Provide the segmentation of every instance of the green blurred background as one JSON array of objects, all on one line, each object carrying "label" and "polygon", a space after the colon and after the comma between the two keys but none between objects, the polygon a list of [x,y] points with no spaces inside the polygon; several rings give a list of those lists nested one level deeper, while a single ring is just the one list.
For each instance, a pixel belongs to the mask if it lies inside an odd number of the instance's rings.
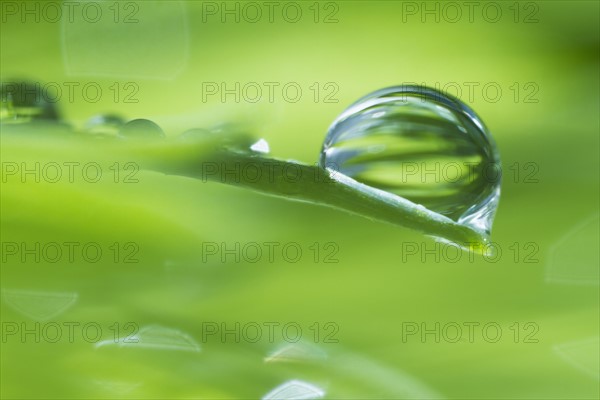
[{"label": "green blurred background", "polygon": [[[101,262],[21,262],[18,257],[3,257],[1,272],[2,302],[1,394],[3,398],[260,398],[283,383],[297,379],[323,389],[326,398],[369,398],[578,399],[599,397],[598,179],[599,165],[599,5],[596,1],[478,2],[470,19],[468,6],[459,1],[460,19],[445,3],[385,1],[277,2],[270,20],[268,3],[148,2],[98,2],[104,14],[96,24],[85,20],[81,12],[88,2],[78,2],[73,17],[53,22],[55,12],[41,2],[2,2],[0,77],[3,82],[19,79],[58,84],[63,91],[59,104],[63,118],[79,129],[93,115],[116,112],[128,119],[149,118],[174,137],[189,128],[236,123],[269,142],[273,156],[315,163],[329,123],[351,102],[378,88],[411,82],[445,88],[475,109],[490,128],[499,148],[504,168],[501,200],[491,238],[503,252],[493,262],[479,257],[452,262],[433,241],[417,233],[328,209],[266,196],[234,187],[140,170],[138,184],[34,183],[2,179],[1,242],[97,242],[106,250],[111,244],[134,242],[139,248],[134,265],[103,258]],[[64,336],[56,343],[8,333],[8,329],[64,322],[99,323],[104,340],[112,341],[114,324],[132,323],[141,328],[160,325],[156,348],[84,341],[78,327],[72,344]],[[274,342],[203,338],[205,323],[297,323],[303,330],[302,340],[282,357],[268,358],[282,343],[279,329]],[[297,242],[304,252],[300,261],[292,264],[279,256],[254,263],[201,256],[206,243]],[[2,161],[58,160],[54,154],[20,149],[3,138]],[[223,82],[230,88],[256,81],[263,90],[261,101],[253,103],[254,91],[224,97],[205,90]],[[99,85],[103,93],[95,103],[76,89],[70,99],[66,87],[72,83]],[[435,329],[437,322],[441,339],[436,343],[435,334],[406,336],[408,325]],[[303,91],[297,103],[285,98],[281,88],[291,81]],[[502,336],[496,343],[481,332],[485,323],[501,327]],[[324,325],[337,326],[336,343],[324,343]],[[329,241],[335,243],[337,263],[323,263]],[[97,159],[92,150],[60,159]],[[455,332],[441,327],[461,325],[460,341],[447,340]],[[315,345],[311,327],[317,321],[322,336]],[[478,323],[471,341],[464,323]],[[276,82],[271,102],[264,82]],[[407,243],[419,246],[417,254],[407,254]],[[321,250],[316,263],[311,248],[316,242]],[[36,8],[39,16],[23,14],[24,7]],[[496,8],[503,14],[494,23]],[[254,24],[255,10],[263,14]]]}]

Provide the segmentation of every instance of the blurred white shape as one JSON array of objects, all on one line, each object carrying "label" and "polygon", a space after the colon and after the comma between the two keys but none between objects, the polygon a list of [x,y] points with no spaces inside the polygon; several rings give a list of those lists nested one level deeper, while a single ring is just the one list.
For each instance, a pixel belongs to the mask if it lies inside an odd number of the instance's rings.
[{"label": "blurred white shape", "polygon": [[297,380],[291,380],[277,387],[263,397],[263,400],[301,400],[322,399],[326,393],[323,390],[311,384]]},{"label": "blurred white shape", "polygon": [[4,289],[1,291],[3,302],[16,311],[27,317],[37,321],[46,321],[58,316],[75,304],[78,298],[78,294],[74,292],[50,292],[12,289]]},{"label": "blurred white shape", "polygon": [[345,352],[336,358],[332,358],[331,362],[337,365],[340,370],[344,371],[350,376],[354,376],[356,381],[371,385],[372,388],[382,395],[385,393],[385,398],[404,399],[444,399],[442,395],[416,378],[401,370],[387,366],[381,364],[368,358],[349,352]]},{"label": "blurred white shape", "polygon": [[121,396],[125,395],[130,394],[135,390],[143,384],[139,383],[135,383],[119,381],[114,381],[96,380],[92,382],[102,390],[108,392],[109,394]]},{"label": "blurred white shape", "polygon": [[195,352],[200,352],[202,347],[189,335],[179,330],[156,325],[151,325],[140,328],[139,332],[120,338],[117,340],[110,339],[97,342],[94,347],[101,347],[111,345],[115,345],[120,347],[141,348]]},{"label": "blurred white shape", "polygon": [[600,336],[566,343],[553,346],[553,350],[566,362],[575,368],[593,378],[596,380],[600,380]]},{"label": "blurred white shape", "polygon": [[[154,79],[172,79],[184,69],[188,61],[189,53],[189,33],[186,8],[183,1],[157,1],[119,2],[102,0],[80,4],[70,16],[61,19],[62,27],[62,52],[64,64],[67,74],[85,76]],[[121,95],[131,94],[137,88],[130,86],[121,88]]]},{"label": "blurred white shape", "polygon": [[546,280],[549,282],[578,285],[598,285],[600,281],[600,257],[598,249],[598,244],[600,241],[600,222],[599,215],[596,214],[576,226],[564,234],[551,248],[548,259],[548,264],[546,270]]},{"label": "blurred white shape", "polygon": [[268,142],[264,139],[260,139],[250,147],[250,149],[256,152],[268,154],[270,150]]},{"label": "blurred white shape", "polygon": [[264,362],[268,363],[283,362],[296,362],[317,361],[321,361],[327,359],[327,353],[319,347],[317,345],[305,342],[299,342],[295,343],[288,343],[280,346],[271,352],[264,358]]}]

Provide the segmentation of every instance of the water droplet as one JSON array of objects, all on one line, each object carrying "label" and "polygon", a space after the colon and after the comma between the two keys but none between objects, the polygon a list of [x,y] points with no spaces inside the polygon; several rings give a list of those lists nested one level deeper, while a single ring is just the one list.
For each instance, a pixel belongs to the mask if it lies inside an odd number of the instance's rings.
[{"label": "water droplet", "polygon": [[59,120],[59,113],[56,105],[58,96],[49,89],[43,89],[43,86],[39,82],[17,81],[5,82],[0,85],[0,120],[3,123],[12,123],[27,122],[33,120]]},{"label": "water droplet", "polygon": [[118,136],[122,138],[133,139],[154,139],[166,137],[163,131],[157,124],[152,121],[145,119],[135,119],[124,124],[118,132]]},{"label": "water droplet", "polygon": [[74,305],[78,298],[78,294],[73,292],[47,292],[12,289],[2,289],[2,298],[4,302],[16,311],[36,321],[44,321],[49,320],[58,316]]},{"label": "water droplet", "polygon": [[249,148],[255,152],[267,154],[271,151],[270,150],[268,142],[264,139],[260,139]]},{"label": "water droplet", "polygon": [[101,347],[109,345],[117,345],[120,347],[145,348],[168,350],[175,350],[193,352],[201,352],[200,345],[189,335],[179,330],[171,328],[155,325],[141,327],[137,333],[116,340],[112,339],[101,341],[96,343],[95,347]]},{"label": "water droplet", "polygon": [[324,397],[325,393],[323,390],[311,384],[297,380],[291,380],[277,387],[263,397],[263,400],[303,400],[320,399]]},{"label": "water droplet", "polygon": [[492,137],[478,116],[468,107],[459,100],[429,88],[413,86],[399,86],[379,90],[360,99],[344,111],[332,124],[324,141],[320,159],[321,166],[345,175],[359,182],[384,191],[395,194],[470,227],[489,234],[500,195],[500,160]]},{"label": "water droplet", "polygon": [[264,360],[266,363],[287,362],[296,362],[319,361],[327,360],[327,354],[319,347],[313,344],[306,342],[299,342],[297,343],[289,343],[278,347],[274,350],[270,352]]},{"label": "water droplet", "polygon": [[84,128],[87,133],[95,135],[104,136],[116,136],[121,128],[125,122],[124,119],[117,115],[109,114],[104,114],[100,115],[97,115],[89,119],[85,124]]}]

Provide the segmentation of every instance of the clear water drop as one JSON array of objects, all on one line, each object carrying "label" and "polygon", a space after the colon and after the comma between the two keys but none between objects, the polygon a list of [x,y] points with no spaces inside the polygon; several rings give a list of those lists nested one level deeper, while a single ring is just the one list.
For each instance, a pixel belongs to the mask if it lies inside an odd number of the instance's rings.
[{"label": "clear water drop", "polygon": [[27,317],[37,321],[46,321],[59,316],[65,312],[75,304],[79,296],[76,292],[47,292],[30,290],[10,289],[2,289],[1,296],[3,302],[19,313]]},{"label": "clear water drop", "polygon": [[253,151],[260,153],[267,154],[270,152],[270,148],[268,142],[264,139],[260,139],[249,148]]},{"label": "clear water drop", "polygon": [[264,359],[264,363],[278,363],[285,362],[289,363],[298,362],[313,362],[326,360],[328,356],[324,350],[316,345],[306,341],[303,341],[295,343],[288,343],[281,345],[270,351]]},{"label": "clear water drop", "polygon": [[323,145],[320,160],[321,167],[343,174],[359,182],[384,191],[395,194],[470,227],[489,234],[500,195],[501,172],[499,155],[492,137],[480,118],[467,106],[459,100],[433,89],[417,86],[398,86],[378,90],[360,99],[345,110],[331,125]]},{"label": "clear water drop", "polygon": [[114,136],[118,135],[121,128],[125,123],[125,120],[121,117],[117,115],[111,114],[102,114],[91,117],[85,124],[84,128],[86,132],[93,135],[104,136]]},{"label": "clear water drop", "polygon": [[128,122],[122,126],[118,133],[118,137],[129,139],[156,139],[165,137],[163,130],[157,124],[152,121],[145,119],[136,119]]},{"label": "clear water drop", "polygon": [[325,395],[325,391],[316,386],[306,382],[298,380],[291,380],[277,387],[264,396],[262,400],[311,400],[322,399]]},{"label": "clear water drop", "polygon": [[0,84],[0,120],[3,123],[15,123],[28,122],[34,120],[51,120],[55,121],[59,119],[59,115],[58,108],[56,104],[59,96],[48,89],[44,90],[42,85],[38,82],[22,81],[7,81]]},{"label": "clear water drop", "polygon": [[113,346],[137,348],[155,349],[164,350],[173,350],[191,352],[201,352],[201,347],[193,337],[177,329],[156,325],[143,326],[135,335],[128,335],[117,340],[113,338],[95,343],[95,347]]},{"label": "clear water drop", "polygon": [[230,123],[223,123],[207,128],[195,128],[187,130],[177,137],[178,140],[188,143],[207,143],[212,142],[214,149],[220,151],[242,153],[262,153],[264,154],[269,152],[269,144],[264,139],[256,140],[255,136],[248,133],[248,129],[241,125]]}]

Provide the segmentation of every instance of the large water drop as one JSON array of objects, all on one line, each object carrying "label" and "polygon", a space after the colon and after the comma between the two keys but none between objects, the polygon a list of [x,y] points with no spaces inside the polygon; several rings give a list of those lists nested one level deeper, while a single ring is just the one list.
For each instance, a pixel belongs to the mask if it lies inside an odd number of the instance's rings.
[{"label": "large water drop", "polygon": [[322,167],[347,176],[366,185],[398,195],[458,222],[489,234],[500,195],[501,172],[499,155],[491,135],[479,117],[467,106],[459,100],[430,88],[414,86],[399,86],[379,90],[360,99],[344,111],[331,125],[323,145],[320,161]]}]

